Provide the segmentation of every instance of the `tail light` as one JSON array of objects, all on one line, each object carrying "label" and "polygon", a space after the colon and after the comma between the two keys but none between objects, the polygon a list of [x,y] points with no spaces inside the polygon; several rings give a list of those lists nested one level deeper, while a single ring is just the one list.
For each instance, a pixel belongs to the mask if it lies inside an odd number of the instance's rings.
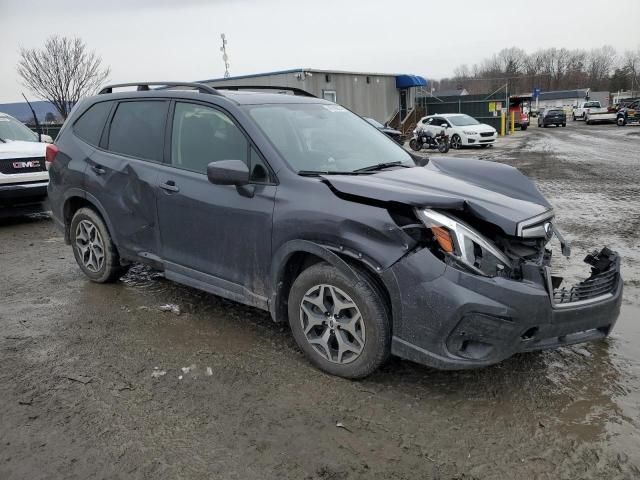
[{"label": "tail light", "polygon": [[46,169],[49,170],[51,163],[53,163],[59,150],[57,146],[53,144],[47,144],[46,148],[45,157],[45,161]]}]

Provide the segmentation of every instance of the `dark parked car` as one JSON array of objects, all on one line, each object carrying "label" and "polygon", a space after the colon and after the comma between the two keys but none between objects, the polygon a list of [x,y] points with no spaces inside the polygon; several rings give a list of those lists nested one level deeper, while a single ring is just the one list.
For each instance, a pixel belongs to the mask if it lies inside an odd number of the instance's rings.
[{"label": "dark parked car", "polygon": [[71,246],[80,269],[94,282],[116,281],[133,261],[164,271],[166,278],[268,311],[275,321],[288,321],[296,342],[316,366],[333,374],[353,378],[368,375],[393,354],[438,368],[461,369],[494,364],[518,352],[548,348],[607,337],[616,322],[623,296],[618,254],[605,248],[587,257],[589,272],[583,282],[568,286],[553,268],[549,240],[556,235],[566,256],[569,249],[553,223],[554,210],[534,185],[513,166],[465,158],[416,158],[354,114],[333,103],[309,96],[218,90],[199,84],[177,85],[183,90],[151,89],[145,83],[134,92],[111,93],[115,86],[77,104],[47,156],[50,175],[49,193],[53,216]]},{"label": "dark parked car", "polygon": [[401,132],[397,130],[390,127],[386,126],[372,118],[364,117],[363,118],[376,128],[389,137],[401,145],[405,144],[404,143],[404,137]]},{"label": "dark parked car", "polygon": [[538,127],[547,127],[551,125],[566,127],[566,112],[561,108],[547,108],[542,111],[538,117]]}]

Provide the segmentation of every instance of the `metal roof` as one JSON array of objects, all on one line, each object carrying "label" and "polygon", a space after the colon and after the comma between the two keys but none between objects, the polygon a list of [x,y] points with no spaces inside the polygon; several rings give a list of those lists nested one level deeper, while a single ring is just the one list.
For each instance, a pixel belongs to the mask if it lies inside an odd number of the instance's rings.
[{"label": "metal roof", "polygon": [[546,100],[569,99],[585,99],[590,89],[576,89],[574,90],[551,91],[549,92],[541,92],[539,98],[541,100]]},{"label": "metal roof", "polygon": [[467,93],[466,89],[451,89],[447,90],[434,91],[431,96],[438,97],[461,96],[465,96],[468,94]]},{"label": "metal roof", "polygon": [[226,78],[225,77],[201,80],[197,83],[219,82],[261,77],[309,72],[310,73],[343,74],[366,76],[385,76],[396,77],[402,74],[394,73],[364,72],[356,71],[329,70],[308,68],[307,68],[296,68],[284,70],[274,71],[252,74],[233,76]]}]

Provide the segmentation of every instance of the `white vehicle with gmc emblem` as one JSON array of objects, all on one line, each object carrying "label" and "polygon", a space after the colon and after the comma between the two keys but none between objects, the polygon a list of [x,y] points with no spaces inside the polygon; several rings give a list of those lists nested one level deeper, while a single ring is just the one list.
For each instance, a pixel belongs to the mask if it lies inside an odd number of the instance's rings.
[{"label": "white vehicle with gmc emblem", "polygon": [[451,148],[458,149],[464,146],[474,146],[478,145],[485,148],[490,145],[495,143],[497,136],[497,131],[490,125],[481,123],[469,115],[456,113],[458,114],[439,114],[426,116],[420,119],[415,130],[423,130],[428,131],[434,136],[445,128],[451,143]]},{"label": "white vehicle with gmc emblem", "polygon": [[[39,212],[44,210],[43,203],[47,195],[48,174],[45,163],[47,148],[47,143],[39,142],[39,135],[33,132],[23,124],[14,118],[4,113],[0,113],[0,217]],[[42,140],[50,143],[52,138],[43,135]]]}]

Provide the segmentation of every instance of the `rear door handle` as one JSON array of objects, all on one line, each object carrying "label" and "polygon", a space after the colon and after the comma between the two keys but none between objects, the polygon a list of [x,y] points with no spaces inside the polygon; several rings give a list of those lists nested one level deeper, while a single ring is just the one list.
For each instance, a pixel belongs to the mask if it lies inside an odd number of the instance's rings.
[{"label": "rear door handle", "polygon": [[105,174],[106,172],[106,170],[99,165],[92,165],[91,168],[96,174],[101,175]]},{"label": "rear door handle", "polygon": [[179,192],[179,188],[175,183],[175,182],[170,180],[166,182],[159,185],[159,187],[169,192]]}]

